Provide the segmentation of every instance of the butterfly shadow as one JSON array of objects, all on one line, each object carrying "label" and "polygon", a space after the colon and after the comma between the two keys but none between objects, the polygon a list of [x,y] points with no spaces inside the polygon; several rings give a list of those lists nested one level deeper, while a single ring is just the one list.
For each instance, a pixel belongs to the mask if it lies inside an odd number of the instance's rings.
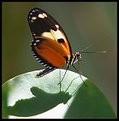
[{"label": "butterfly shadow", "polygon": [[67,102],[71,97],[71,95],[68,95],[70,94],[63,91],[58,92],[60,93],[53,93],[55,94],[48,93],[41,89],[38,89],[40,88],[33,86],[35,87],[30,88],[31,93],[35,96],[34,97],[27,99],[23,99],[16,101],[15,105],[11,106],[8,106],[7,108],[9,115],[22,116],[31,116],[35,115],[40,114],[49,110],[61,103],[62,103],[66,104]]}]

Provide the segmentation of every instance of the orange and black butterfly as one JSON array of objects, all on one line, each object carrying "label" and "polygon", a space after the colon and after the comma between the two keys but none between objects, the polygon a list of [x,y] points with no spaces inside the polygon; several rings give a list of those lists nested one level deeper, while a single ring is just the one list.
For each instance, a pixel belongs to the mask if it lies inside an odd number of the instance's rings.
[{"label": "orange and black butterfly", "polygon": [[67,65],[67,70],[71,64],[72,65],[78,61],[81,56],[82,55],[78,52],[77,52],[74,54],[72,53],[71,46],[65,33],[61,26],[59,24],[53,17],[43,10],[38,8],[34,8],[29,12],[28,19],[29,24],[32,34],[33,38],[32,43],[31,45],[33,54],[38,62],[45,66],[45,69],[37,74],[37,76],[43,76],[48,73],[58,68],[60,68],[64,66],[65,65]]}]

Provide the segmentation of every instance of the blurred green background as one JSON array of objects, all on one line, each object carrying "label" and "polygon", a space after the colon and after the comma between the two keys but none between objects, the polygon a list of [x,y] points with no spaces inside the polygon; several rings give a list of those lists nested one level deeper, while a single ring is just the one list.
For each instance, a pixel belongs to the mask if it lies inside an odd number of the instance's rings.
[{"label": "blurred green background", "polygon": [[[31,52],[30,41],[31,43],[32,38],[31,34],[27,20],[28,13],[32,8],[37,7],[42,8],[53,16],[60,24],[63,28],[68,37],[72,47],[72,51],[75,52],[84,49],[89,46],[88,51],[96,51],[105,50],[108,52],[105,54],[82,54],[82,60],[80,63],[80,69],[84,76],[85,76],[92,80],[103,92],[106,95],[114,109],[117,113],[117,3],[115,2],[2,2],[2,83],[15,76],[24,73],[31,71],[36,70],[43,68],[34,58]],[[71,68],[71,70],[76,71]]]}]

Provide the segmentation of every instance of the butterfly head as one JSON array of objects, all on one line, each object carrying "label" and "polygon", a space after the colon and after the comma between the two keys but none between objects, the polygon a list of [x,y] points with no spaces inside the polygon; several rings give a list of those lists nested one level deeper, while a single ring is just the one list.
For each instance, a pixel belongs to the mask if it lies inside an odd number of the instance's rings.
[{"label": "butterfly head", "polygon": [[81,54],[78,52],[76,52],[76,53],[72,55],[72,59],[71,64],[72,65],[77,62],[81,59]]}]

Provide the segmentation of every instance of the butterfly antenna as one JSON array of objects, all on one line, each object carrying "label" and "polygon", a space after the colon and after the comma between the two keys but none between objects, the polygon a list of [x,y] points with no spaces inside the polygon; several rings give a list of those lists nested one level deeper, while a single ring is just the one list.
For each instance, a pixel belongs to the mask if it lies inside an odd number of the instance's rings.
[{"label": "butterfly antenna", "polygon": [[80,50],[80,52],[82,52],[90,48],[91,48],[92,45],[93,47],[93,43],[89,45],[84,48],[85,49]]},{"label": "butterfly antenna", "polygon": [[100,53],[98,54],[103,53],[104,53],[104,54],[108,52],[106,51],[96,51],[98,52],[92,51],[80,51],[81,55],[83,53]]},{"label": "butterfly antenna", "polygon": [[81,54],[84,53],[107,53],[107,51],[96,51],[98,52],[94,51],[85,51],[88,49],[95,44],[93,44],[93,43],[89,45],[83,49],[79,51]]}]

